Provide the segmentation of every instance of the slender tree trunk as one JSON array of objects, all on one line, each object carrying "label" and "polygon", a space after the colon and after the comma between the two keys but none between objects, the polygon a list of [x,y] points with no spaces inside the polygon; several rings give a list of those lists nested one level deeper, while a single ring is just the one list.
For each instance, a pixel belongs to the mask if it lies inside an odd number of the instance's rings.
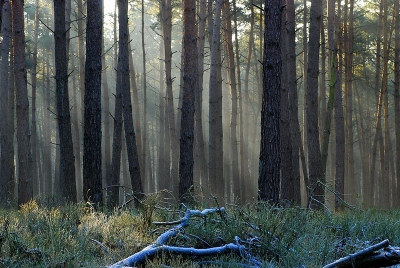
[{"label": "slender tree trunk", "polygon": [[[164,76],[165,78],[164,71],[164,63],[160,60],[159,79],[159,125],[158,148],[158,162],[157,185],[157,191],[159,192],[163,190],[168,188],[169,176],[168,178],[169,171],[169,167],[167,167],[166,154],[166,150],[169,154],[168,146],[166,149],[165,143],[169,145],[166,141],[168,130],[166,127],[165,106],[165,85]],[[162,59],[163,55],[164,55],[163,51],[164,47],[163,40],[160,43],[160,59]]]},{"label": "slender tree trunk", "polygon": [[128,21],[128,0],[118,0],[119,22],[119,45],[118,68],[120,74],[122,93],[122,102],[124,126],[128,160],[131,182],[134,194],[136,198],[142,199],[144,194],[141,178],[140,167],[139,163],[135,132],[133,124],[132,109],[129,78],[129,54],[128,44],[129,40]]},{"label": "slender tree trunk", "polygon": [[301,144],[301,137],[298,116],[298,100],[296,68],[296,33],[295,10],[294,0],[286,0],[286,25],[288,42],[287,61],[288,84],[289,98],[290,122],[290,126],[292,149],[292,167],[291,165],[292,177],[291,183],[292,191],[292,195],[288,197],[294,204],[301,205],[300,173],[299,160],[299,151]]},{"label": "slender tree trunk", "polygon": [[389,50],[390,48],[388,34],[389,36],[388,15],[388,5],[386,0],[382,0],[381,3],[383,6],[383,58],[382,81],[383,101],[384,137],[384,141],[383,170],[381,170],[381,174],[382,181],[380,185],[383,190],[383,201],[382,206],[386,209],[390,208],[390,181],[389,164],[390,160],[389,149],[390,142],[389,121],[389,114],[388,91],[388,72]]},{"label": "slender tree trunk", "polygon": [[397,194],[395,198],[394,196],[395,207],[400,207],[400,14],[399,1],[394,1],[395,15],[395,47],[394,70],[394,80],[395,78],[394,87],[394,95],[395,117],[395,139],[396,145],[395,149],[396,159],[395,165],[396,171],[396,176],[395,181],[396,179],[397,188],[396,190]]},{"label": "slender tree trunk", "polygon": [[345,119],[346,133],[346,176],[347,182],[345,183],[347,187],[346,191],[348,195],[348,199],[351,203],[355,203],[356,199],[355,198],[356,192],[355,185],[354,168],[353,127],[352,117],[353,105],[352,89],[353,69],[352,65],[353,63],[353,17],[353,10],[354,2],[350,0],[350,7],[348,8],[348,0],[345,1],[344,20],[344,30],[345,68],[345,111],[346,115]]},{"label": "slender tree trunk", "polygon": [[38,158],[37,151],[38,144],[37,143],[38,134],[37,131],[36,112],[37,78],[37,55],[38,51],[37,47],[38,37],[38,28],[39,22],[38,18],[39,6],[39,2],[40,1],[36,0],[35,16],[34,29],[34,34],[32,59],[31,78],[32,95],[31,96],[32,100],[31,101],[32,106],[31,107],[31,136],[32,152],[33,172],[32,176],[33,184],[33,192],[34,196],[39,195],[38,169],[40,158]]},{"label": "slender tree trunk", "polygon": [[[249,150],[249,146],[250,142],[249,135],[250,131],[249,130],[250,125],[249,122],[249,105],[250,100],[249,96],[250,94],[249,83],[252,55],[254,47],[254,23],[255,25],[254,18],[255,14],[254,13],[254,8],[252,4],[250,4],[250,9],[251,13],[250,18],[250,28],[249,35],[248,50],[244,81],[243,108],[243,123],[242,121],[243,129],[243,134],[244,138],[242,141],[247,149],[244,150],[243,159],[242,159],[245,170],[244,169],[244,174],[242,180],[246,184],[250,180],[249,163],[249,159],[248,159],[251,154],[251,150]],[[249,185],[246,186],[242,186],[245,192],[245,199],[249,201],[252,197]]]},{"label": "slender tree trunk", "polygon": [[[106,63],[105,54],[106,56],[104,45],[104,35],[102,41],[102,65],[104,70],[102,75],[103,95],[104,110],[103,114],[104,122],[104,159],[103,164],[104,168],[103,173],[105,181],[109,180],[111,173],[111,150],[110,146],[111,142],[111,135],[110,130],[111,126],[110,121],[110,90],[108,85],[108,81]],[[103,15],[104,13],[104,5],[103,7]]]},{"label": "slender tree trunk", "polygon": [[84,196],[86,201],[89,200],[97,205],[103,203],[101,164],[101,139],[102,135],[101,130],[101,76],[102,66],[101,62],[102,42],[102,28],[103,24],[102,7],[102,0],[87,0],[87,20],[86,43],[85,90],[84,102],[85,104],[84,115],[84,144],[83,167]]},{"label": "slender tree trunk", "polygon": [[177,191],[178,165],[178,159],[179,161],[178,153],[177,136],[175,126],[175,120],[173,99],[172,84],[172,54],[171,45],[172,23],[172,11],[171,0],[161,0],[161,6],[163,25],[164,49],[165,56],[164,58],[165,62],[166,82],[166,103],[168,128],[169,132],[170,144],[169,148],[171,159],[170,187],[174,194],[178,194]]},{"label": "slender tree trunk", "polygon": [[209,168],[209,184],[210,192],[218,198],[223,199],[224,197],[223,160],[223,140],[222,117],[222,86],[220,78],[221,65],[220,52],[220,34],[221,12],[223,1],[221,0],[217,0],[216,3],[214,21],[213,19],[210,60],[211,62],[210,72],[209,89]]},{"label": "slender tree trunk", "polygon": [[76,192],[75,167],[75,163],[72,138],[70,110],[68,89],[67,50],[67,41],[65,27],[65,1],[61,0],[54,0],[55,35],[55,53],[57,56],[55,60],[56,66],[56,89],[57,111],[57,119],[59,132],[60,142],[60,184],[62,196],[66,201],[75,202],[77,201]]},{"label": "slender tree trunk", "polygon": [[[79,89],[77,83],[77,75],[75,71],[72,75],[72,83],[73,87],[72,92],[72,98],[74,101],[72,112],[72,129],[73,141],[75,160],[75,175],[76,179],[77,197],[78,202],[83,200],[83,191],[82,178],[81,173],[82,175],[81,161],[80,152],[81,148],[80,143],[80,131],[78,105],[78,97],[77,92]],[[71,69],[75,68],[75,58],[73,55],[71,58]],[[75,54],[74,53],[74,49],[72,47],[71,51],[71,55]]]},{"label": "slender tree trunk", "polygon": [[[287,9],[283,9],[281,27],[281,49],[282,65],[280,107],[280,139],[281,175],[281,183],[280,200],[291,203],[294,189],[292,167],[292,153],[290,117],[290,111],[289,96],[290,92],[288,79],[289,73],[288,65],[289,47],[288,37],[289,33],[286,23],[287,19]],[[282,6],[286,6],[287,0],[282,0]]]},{"label": "slender tree trunk", "polygon": [[231,186],[233,186],[233,198],[240,197],[240,175],[239,168],[237,130],[238,108],[238,94],[236,85],[235,60],[233,51],[232,32],[231,14],[230,9],[230,4],[228,0],[224,1],[223,15],[224,15],[226,19],[226,41],[227,39],[226,47],[228,64],[229,82],[231,97],[231,110],[230,133],[230,144],[231,154],[230,154],[232,167]]},{"label": "slender tree trunk", "polygon": [[[322,0],[316,0],[312,2],[310,12],[310,27],[308,49],[308,56],[306,100],[306,120],[307,130],[308,162],[310,181],[309,189],[310,197],[321,203],[324,203],[324,190],[319,181],[324,181],[324,178],[322,160],[320,148],[318,124],[318,83],[319,61],[320,21],[322,18]],[[315,207],[320,205],[313,202]]]},{"label": "slender tree trunk", "polygon": [[[133,52],[131,48],[131,42],[128,43],[129,57],[129,65],[130,75],[132,94],[133,98],[134,112],[134,117],[135,129],[136,137],[138,152],[142,152],[144,149],[143,150],[142,139],[141,127],[140,118],[140,110],[139,101],[138,90],[136,82],[136,74],[135,69],[133,63],[133,58],[132,54]],[[142,156],[143,158],[143,154],[139,154],[139,163],[143,163]],[[140,167],[141,174],[144,174],[144,168],[143,164]]]},{"label": "slender tree trunk", "polygon": [[202,188],[202,189],[206,191],[204,196],[208,196],[208,185],[207,162],[205,154],[205,149],[203,129],[203,120],[202,101],[204,70],[204,55],[206,22],[207,20],[207,0],[200,0],[199,11],[198,40],[197,44],[198,48],[198,82],[199,86],[196,88],[198,89],[195,93],[195,138],[197,155],[195,159],[194,166],[195,170],[198,170],[197,174],[195,173],[195,180],[197,175]]},{"label": "slender tree trunk", "polygon": [[[82,1],[84,0],[77,0],[77,15],[78,13],[77,19],[78,43],[78,47],[79,69],[79,87],[81,95],[81,119],[83,123],[84,117],[84,110],[83,103],[82,103],[84,99],[85,77],[85,58],[84,37],[84,19],[86,15],[86,14]],[[84,195],[86,194],[85,192]]]},{"label": "slender tree trunk", "polygon": [[12,3],[13,36],[14,54],[14,70],[15,80],[17,111],[16,109],[17,121],[17,131],[18,153],[18,204],[20,205],[29,201],[33,196],[33,183],[31,175],[32,173],[32,158],[30,137],[29,128],[29,105],[27,89],[27,75],[25,57],[25,45],[24,22],[24,15],[23,0],[13,0]]},{"label": "slender tree trunk", "polygon": [[141,3],[141,29],[142,39],[141,37],[142,45],[142,54],[143,76],[143,108],[144,106],[143,113],[143,145],[142,152],[138,151],[140,152],[137,153],[142,154],[142,161],[143,171],[142,176],[146,185],[146,183],[148,179],[146,174],[147,170],[146,156],[148,148],[147,133],[147,123],[148,125],[147,118],[147,82],[146,59],[145,39],[144,26],[144,0],[142,0]]},{"label": "slender tree trunk", "polygon": [[12,198],[13,194],[13,184],[14,179],[13,172],[14,159],[13,146],[13,136],[11,130],[11,124],[13,120],[10,109],[10,103],[14,101],[13,95],[10,94],[9,86],[10,74],[10,59],[9,55],[11,51],[11,30],[12,32],[11,10],[10,1],[5,0],[1,11],[2,13],[2,31],[3,38],[1,46],[2,53],[1,58],[1,81],[2,85],[0,88],[0,114],[2,118],[0,121],[0,145],[1,151],[0,158],[0,203]]}]

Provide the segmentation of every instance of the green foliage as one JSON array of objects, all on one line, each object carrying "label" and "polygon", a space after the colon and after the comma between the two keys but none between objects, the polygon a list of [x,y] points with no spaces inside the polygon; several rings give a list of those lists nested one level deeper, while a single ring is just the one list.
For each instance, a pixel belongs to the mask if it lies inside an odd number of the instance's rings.
[{"label": "green foliage", "polygon": [[[203,218],[195,217],[190,220],[190,224],[168,243],[171,245],[185,247],[206,248],[219,246],[229,243],[239,243],[247,248],[248,252],[265,263],[266,267],[320,267],[332,261],[388,238],[393,246],[400,245],[399,211],[394,210],[390,211],[369,210],[365,211],[350,211],[328,214],[323,211],[311,211],[300,208],[276,208],[263,203],[241,207],[233,206],[227,208],[225,213],[210,214]],[[178,220],[184,215],[184,211],[160,209],[157,204],[157,196],[151,196],[146,199],[138,210],[117,210],[108,214],[93,210],[84,203],[59,207],[48,207],[37,201],[33,201],[20,207],[19,211],[7,209],[0,210],[0,267],[85,267],[103,266],[111,264],[141,250],[155,241],[159,235],[169,229],[171,225],[155,226],[150,222],[168,222]],[[163,254],[153,260],[149,260],[148,267],[160,267],[166,264],[176,267],[197,267],[199,262],[209,263],[207,267],[234,267],[239,264],[246,264],[246,260],[235,253],[225,255],[191,259],[181,256],[170,256]]]}]

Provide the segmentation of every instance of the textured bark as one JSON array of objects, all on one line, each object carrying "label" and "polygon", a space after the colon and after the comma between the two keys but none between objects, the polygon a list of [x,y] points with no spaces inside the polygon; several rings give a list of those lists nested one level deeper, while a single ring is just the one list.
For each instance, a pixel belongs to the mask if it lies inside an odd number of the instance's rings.
[{"label": "textured bark", "polygon": [[292,173],[291,188],[291,193],[288,198],[295,204],[301,205],[300,177],[299,156],[299,151],[301,144],[301,137],[298,116],[298,96],[297,87],[296,64],[296,33],[295,10],[294,0],[286,0],[286,26],[288,38],[287,65],[289,99],[290,121],[292,156],[292,164],[291,169]]},{"label": "textured bark", "polygon": [[[243,129],[243,138],[242,142],[246,146],[247,150],[244,150],[242,159],[245,170],[242,180],[245,184],[249,181],[250,177],[249,156],[251,155],[251,151],[249,147],[250,142],[249,135],[250,131],[249,130],[250,125],[249,122],[249,117],[250,93],[249,84],[250,70],[253,51],[254,43],[254,8],[251,3],[249,7],[251,12],[250,19],[250,24],[249,37],[247,58],[246,65],[244,81],[243,106],[243,123],[242,121]],[[250,190],[250,185],[244,187],[245,191],[245,199],[250,200],[253,196]]]},{"label": "textured bark", "polygon": [[[165,144],[170,144],[166,142],[166,140],[168,129],[166,128],[165,105],[165,85],[164,76],[165,78],[164,71],[164,63],[160,60],[159,73],[159,124],[158,147],[158,159],[157,157],[158,163],[158,172],[156,176],[157,178],[157,191],[162,191],[160,190],[168,189],[168,181],[169,168],[167,168],[166,155],[166,151],[169,152],[166,148]],[[160,58],[161,60],[164,55],[164,46],[163,42],[160,42]]]},{"label": "textured bark", "polygon": [[27,87],[27,74],[25,58],[25,45],[24,22],[24,0],[13,0],[12,3],[13,36],[14,54],[14,68],[16,96],[17,135],[18,151],[18,205],[28,202],[33,197],[32,170],[32,159],[29,126],[29,105]]},{"label": "textured bark", "polygon": [[128,4],[127,0],[118,0],[119,20],[119,45],[118,68],[120,74],[122,94],[122,102],[125,137],[129,169],[132,187],[134,194],[137,198],[142,199],[144,194],[142,185],[136,138],[133,122],[129,75],[129,60],[128,39],[129,35],[128,26]]},{"label": "textured bark", "polygon": [[107,197],[108,207],[112,208],[118,205],[119,196],[118,198],[119,190],[117,186],[120,182],[121,159],[122,143],[122,130],[123,126],[122,115],[122,101],[121,74],[119,70],[117,70],[116,88],[114,112],[113,120],[114,122],[113,133],[112,156],[111,171],[110,176],[107,180]]},{"label": "textured bark", "polygon": [[172,86],[172,55],[171,45],[172,23],[172,9],[171,0],[161,0],[161,6],[163,26],[164,48],[164,55],[166,78],[166,113],[169,136],[170,140],[170,144],[169,149],[171,157],[171,161],[170,180],[168,184],[173,192],[177,195],[178,161],[179,160],[178,153],[177,134],[176,132],[174,108]]},{"label": "textured bark", "polygon": [[[198,25],[198,40],[197,44],[198,48],[198,85],[197,90],[195,93],[195,145],[196,143],[195,151],[194,174],[194,180],[198,179],[200,185],[203,191],[207,191],[203,194],[208,197],[208,183],[207,162],[205,152],[205,146],[203,128],[203,118],[202,101],[204,70],[204,57],[206,29],[207,13],[207,0],[201,0],[199,6],[199,11],[198,16],[199,20]],[[198,187],[199,185],[194,185]]]},{"label": "textured bark", "polygon": [[318,115],[318,74],[319,70],[320,22],[322,18],[322,0],[316,0],[312,2],[310,12],[310,27],[308,47],[308,57],[306,99],[306,120],[308,153],[309,181],[309,192],[310,196],[320,202],[324,202],[324,191],[319,181],[324,181],[324,178],[319,138]]},{"label": "textured bark", "polygon": [[10,130],[12,118],[10,111],[10,101],[15,101],[9,91],[9,78],[10,66],[9,55],[11,48],[11,32],[12,28],[11,15],[11,10],[10,1],[4,1],[2,9],[2,32],[3,38],[1,46],[1,76],[0,99],[0,113],[2,120],[0,120],[0,145],[1,151],[0,158],[0,203],[5,201],[13,196],[13,182],[14,178],[13,173],[13,162],[14,157],[13,150],[13,138],[12,133]]},{"label": "textured bark", "polygon": [[184,33],[183,44],[184,48],[183,83],[183,96],[182,113],[180,137],[179,179],[179,196],[181,201],[186,202],[191,202],[193,197],[193,155],[194,133],[195,94],[198,89],[198,64],[196,10],[196,0],[184,0],[183,5],[183,13]]},{"label": "textured bark", "polygon": [[[85,81],[85,58],[84,35],[84,19],[86,15],[86,11],[83,6],[83,0],[77,0],[77,15],[78,13],[77,20],[78,42],[78,47],[79,69],[79,87],[81,95],[81,101],[85,100],[84,99],[84,95]],[[83,104],[82,102],[81,109],[81,119],[83,123],[84,117],[84,109]],[[85,195],[85,193],[82,194]]]},{"label": "textured bark", "polygon": [[[289,71],[288,67],[289,45],[288,39],[289,35],[289,31],[287,29],[286,20],[287,9],[283,9],[281,27],[281,49],[282,65],[281,86],[280,95],[281,93],[280,108],[280,135],[281,173],[281,184],[280,199],[284,201],[292,202],[293,190],[294,185],[292,181],[293,180],[292,165],[292,144],[290,120],[289,87],[289,80],[288,82]],[[287,0],[282,0],[282,6],[286,5]]]},{"label": "textured bark", "polygon": [[[129,67],[130,73],[131,87],[133,100],[134,112],[134,123],[138,152],[143,152],[142,137],[141,129],[140,116],[140,108],[139,101],[138,90],[136,82],[136,74],[135,69],[133,63],[133,55],[132,57],[133,52],[131,48],[131,43],[130,41],[128,45],[129,55]],[[142,161],[143,154],[139,154],[139,163],[143,163]],[[143,164],[140,167],[141,174],[144,174],[144,168]]]},{"label": "textured bark", "polygon": [[225,34],[226,42],[226,46],[229,80],[229,84],[231,99],[230,138],[230,142],[232,173],[231,180],[230,184],[233,189],[233,199],[240,197],[240,181],[239,160],[237,132],[238,110],[238,94],[236,82],[235,64],[235,60],[233,51],[232,30],[231,15],[230,8],[230,4],[228,0],[225,0],[224,3],[223,14],[225,18],[225,22],[226,30]]},{"label": "textured bark", "polygon": [[212,32],[210,60],[211,61],[209,87],[209,164],[209,188],[212,194],[221,199],[224,198],[223,161],[223,140],[222,117],[222,87],[220,77],[221,67],[220,44],[220,33],[222,0],[217,0],[215,10],[215,16],[213,21]]},{"label": "textured bark", "polygon": [[102,44],[101,46],[103,21],[102,12],[102,0],[87,0],[87,20],[86,43],[85,83],[84,110],[84,143],[83,166],[84,197],[87,202],[89,200],[97,205],[103,203],[101,164],[101,140],[102,136],[101,129],[101,75],[102,67],[101,60]]},{"label": "textured bark", "polygon": [[[110,69],[106,65],[106,61],[105,56],[106,56],[104,44],[104,36],[102,39],[102,60],[103,72],[102,76],[103,94],[103,99],[104,107],[103,111],[104,125],[104,145],[103,160],[104,158],[103,165],[103,174],[106,181],[109,180],[111,173],[111,144],[111,135],[110,131],[111,127],[110,120],[110,90],[108,85],[108,81],[107,70]],[[104,5],[103,7],[103,15],[104,13]]]},{"label": "textured bark", "polygon": [[280,108],[282,64],[281,53],[281,18],[282,14],[281,7],[281,0],[266,0],[264,10],[265,23],[263,73],[263,90],[261,120],[261,138],[259,176],[258,182],[259,186],[259,198],[272,204],[279,204],[280,176]]},{"label": "textured bark", "polygon": [[[76,179],[77,197],[78,202],[83,200],[82,189],[82,170],[80,153],[81,149],[80,138],[81,137],[80,130],[79,117],[78,106],[77,97],[78,99],[77,92],[79,89],[77,83],[78,83],[77,78],[79,79],[77,72],[72,72],[72,99],[75,100],[72,111],[72,129],[73,141],[75,161],[75,175]],[[75,56],[71,56],[70,67],[71,69],[75,68]],[[71,48],[71,55],[75,54],[73,46]]]},{"label": "textured bark", "polygon": [[61,0],[54,0],[55,37],[55,54],[58,56],[55,58],[56,68],[56,92],[57,114],[57,118],[60,141],[60,185],[62,197],[67,201],[72,202],[77,202],[75,172],[75,163],[72,138],[70,109],[68,89],[67,50],[67,38],[65,28],[65,1]]},{"label": "textured bark", "polygon": [[396,145],[395,149],[396,161],[395,160],[396,176],[397,188],[396,190],[397,194],[394,200],[396,207],[400,207],[400,194],[399,196],[400,190],[400,14],[399,1],[394,1],[395,15],[395,47],[394,70],[394,75],[395,79],[394,84],[394,102],[395,110],[394,108],[395,114],[395,139]]},{"label": "textured bark", "polygon": [[35,19],[34,26],[33,49],[32,57],[31,80],[31,86],[32,90],[31,97],[31,133],[32,155],[33,171],[32,175],[33,185],[33,192],[34,196],[38,195],[39,193],[38,170],[40,157],[37,153],[38,144],[37,143],[38,136],[36,116],[36,112],[37,78],[37,56],[38,28],[39,22],[38,18],[39,6],[39,2],[40,1],[36,0],[35,16],[34,21]]},{"label": "textured bark", "polygon": [[345,192],[347,193],[348,201],[354,204],[356,200],[355,196],[360,193],[356,191],[355,186],[354,157],[354,147],[353,121],[353,99],[352,95],[353,87],[353,26],[353,13],[354,1],[350,0],[350,7],[348,4],[348,0],[345,1],[344,20],[344,39],[345,61],[345,108],[346,146],[346,171]]},{"label": "textured bark", "polygon": [[146,54],[145,39],[144,16],[145,9],[144,6],[144,0],[142,0],[141,3],[141,30],[142,54],[143,76],[143,86],[142,84],[143,91],[143,151],[138,153],[142,155],[142,164],[143,168],[142,169],[143,171],[142,176],[145,184],[148,179],[146,175],[147,169],[146,157],[148,148],[147,133],[147,123],[148,125],[147,118],[147,82],[146,59]]},{"label": "textured bark", "polygon": [[388,70],[390,44],[389,41],[389,31],[392,32],[389,28],[388,21],[389,12],[388,14],[388,4],[386,0],[382,0],[381,3],[383,6],[383,57],[382,81],[383,99],[383,108],[384,130],[384,152],[383,159],[384,163],[383,170],[381,170],[381,175],[382,181],[379,187],[383,187],[383,191],[382,202],[383,208],[390,208],[390,188],[391,182],[389,166],[391,156],[390,151],[390,145],[389,112],[388,89],[388,76],[389,68]]}]

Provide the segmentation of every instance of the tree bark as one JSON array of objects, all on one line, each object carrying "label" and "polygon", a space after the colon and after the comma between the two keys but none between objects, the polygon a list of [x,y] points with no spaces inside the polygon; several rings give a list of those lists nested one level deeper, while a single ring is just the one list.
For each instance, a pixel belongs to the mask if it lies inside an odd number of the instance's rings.
[{"label": "tree bark", "polygon": [[129,170],[133,191],[136,198],[142,199],[144,194],[141,178],[140,167],[137,148],[135,131],[133,125],[132,108],[129,77],[129,60],[128,39],[129,35],[128,26],[128,4],[127,0],[118,0],[119,20],[119,46],[118,67],[120,74],[122,93],[122,102],[124,126],[128,160]]},{"label": "tree bark", "polygon": [[32,158],[29,125],[29,105],[27,89],[27,74],[25,56],[25,45],[24,22],[24,0],[12,0],[13,39],[14,51],[14,68],[16,96],[17,135],[18,151],[18,204],[20,205],[29,201],[33,198],[33,184],[31,175],[32,173]]},{"label": "tree bark", "polygon": [[193,199],[193,155],[194,133],[195,94],[198,89],[198,63],[197,36],[196,13],[196,4],[195,0],[184,0],[183,5],[183,13],[184,33],[183,44],[184,48],[183,83],[183,96],[182,113],[180,137],[179,181],[179,196],[181,201],[186,202],[191,202]]},{"label": "tree bark", "polygon": [[217,0],[216,3],[214,21],[213,19],[210,59],[211,63],[210,69],[209,92],[209,170],[209,184],[210,193],[223,200],[224,196],[223,161],[223,140],[222,117],[222,86],[220,78],[221,67],[220,44],[220,35],[221,13],[223,1],[221,0]]},{"label": "tree bark", "polygon": [[14,178],[13,173],[13,162],[14,157],[13,148],[13,138],[11,130],[11,121],[13,121],[13,117],[11,117],[10,102],[15,100],[9,91],[9,81],[10,79],[9,74],[11,70],[10,67],[10,59],[9,55],[11,50],[11,30],[12,32],[11,10],[10,1],[5,0],[1,11],[2,13],[2,31],[3,38],[1,46],[2,53],[1,58],[1,81],[2,85],[0,88],[0,114],[2,118],[0,121],[0,145],[1,151],[0,158],[0,202],[3,202],[13,197],[13,182]]},{"label": "tree bark", "polygon": [[[322,161],[319,138],[318,113],[318,75],[319,71],[320,21],[322,18],[322,0],[316,0],[312,2],[310,12],[310,27],[308,47],[308,57],[306,99],[306,117],[308,152],[309,182],[309,196],[317,200],[317,202],[324,202],[324,190],[319,182],[324,180]],[[318,205],[314,205],[316,208]]]},{"label": "tree bark", "polygon": [[280,97],[282,68],[281,47],[281,18],[282,14],[281,5],[281,0],[265,0],[264,14],[265,22],[263,72],[263,91],[261,121],[261,138],[259,176],[258,182],[259,186],[259,199],[266,201],[274,205],[279,204],[280,174]]},{"label": "tree bark", "polygon": [[97,205],[103,203],[101,164],[101,140],[102,136],[101,129],[101,76],[102,66],[101,62],[102,42],[102,28],[103,24],[102,7],[102,0],[87,0],[87,20],[86,43],[85,89],[84,103],[85,105],[84,114],[84,144],[83,167],[84,196],[86,201],[91,201]]},{"label": "tree bark", "polygon": [[395,179],[397,183],[397,188],[396,190],[397,194],[395,198],[394,196],[394,201],[397,208],[400,206],[400,145],[400,13],[399,2],[395,0],[394,5],[395,11],[395,47],[394,70],[394,102],[395,110],[394,108],[395,114],[395,139],[396,145],[395,149],[396,159],[395,163],[396,173],[396,177]]},{"label": "tree bark", "polygon": [[77,202],[76,190],[75,169],[75,163],[72,138],[71,125],[70,109],[68,89],[67,38],[65,28],[65,1],[61,0],[54,0],[55,37],[55,54],[58,56],[55,58],[56,68],[56,90],[57,112],[57,118],[60,141],[60,184],[62,197],[68,202]]}]

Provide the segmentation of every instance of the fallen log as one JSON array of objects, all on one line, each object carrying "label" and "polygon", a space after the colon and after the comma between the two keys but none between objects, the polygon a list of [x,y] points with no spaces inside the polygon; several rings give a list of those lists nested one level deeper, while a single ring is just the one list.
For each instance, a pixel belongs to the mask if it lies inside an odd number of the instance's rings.
[{"label": "fallen log", "polygon": [[[225,209],[223,207],[218,209],[219,208],[206,209],[202,211],[198,210],[187,210],[184,217],[181,220],[172,222],[172,224],[177,224],[176,226],[161,234],[154,243],[144,248],[140,251],[110,266],[110,268],[125,267],[131,267],[145,263],[147,259],[152,259],[160,253],[167,253],[181,255],[202,257],[207,256],[223,254],[230,252],[235,252],[247,261],[256,267],[260,267],[262,263],[250,254],[249,254],[244,246],[239,244],[239,238],[236,239],[236,244],[232,243],[229,243],[222,246],[202,249],[198,249],[190,247],[180,247],[167,245],[168,241],[179,233],[183,228],[188,226],[191,217],[196,216],[204,217],[211,213],[225,213]],[[156,222],[155,225],[171,225],[171,222]]]},{"label": "fallen log", "polygon": [[400,263],[400,247],[391,247],[388,240],[384,240],[384,241],[366,248],[357,252],[337,260],[323,267],[326,268],[330,268],[363,267],[387,267],[395,265]]}]

